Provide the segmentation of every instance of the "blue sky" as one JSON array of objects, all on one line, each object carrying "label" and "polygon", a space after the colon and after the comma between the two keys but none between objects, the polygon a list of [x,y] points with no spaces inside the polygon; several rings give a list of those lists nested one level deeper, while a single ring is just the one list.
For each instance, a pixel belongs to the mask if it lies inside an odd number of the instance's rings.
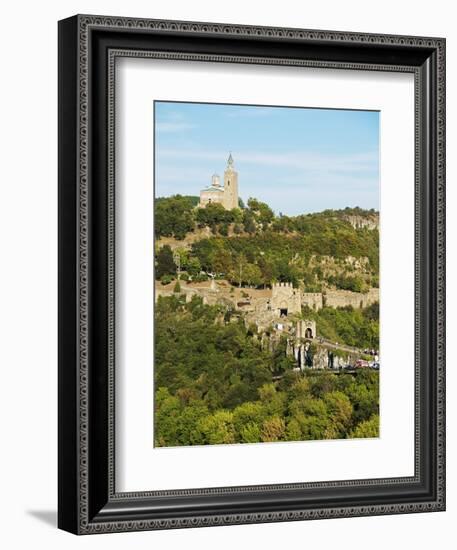
[{"label": "blue sky", "polygon": [[196,195],[210,184],[212,174],[218,173],[222,179],[228,154],[232,153],[238,173],[239,193],[243,200],[254,197],[269,204],[275,212],[290,215],[356,206],[379,209],[379,112],[342,110],[270,107],[189,103],[155,102],[155,197],[177,194]]}]

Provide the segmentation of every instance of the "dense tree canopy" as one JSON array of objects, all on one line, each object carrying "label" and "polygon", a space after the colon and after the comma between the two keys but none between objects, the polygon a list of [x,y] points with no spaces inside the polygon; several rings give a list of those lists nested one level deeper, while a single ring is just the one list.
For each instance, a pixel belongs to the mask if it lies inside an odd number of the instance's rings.
[{"label": "dense tree canopy", "polygon": [[[379,285],[379,235],[376,229],[355,229],[346,218],[352,214],[371,216],[375,213],[356,208],[290,217],[286,216],[276,216],[268,205],[253,198],[248,199],[247,207],[227,211],[219,204],[211,204],[204,208],[195,208],[195,197],[175,196],[157,199],[155,209],[155,229],[157,237],[173,237],[184,240],[186,234],[198,228],[209,227],[214,236],[195,241],[191,251],[182,263],[182,268],[191,276],[202,270],[227,279],[233,284],[256,287],[270,285],[272,281],[288,281],[297,286],[302,283],[306,291],[320,292],[324,283],[331,287],[365,293],[370,287]],[[348,257],[369,259],[363,271],[354,271],[353,267],[344,263]],[[319,265],[319,258],[333,257],[336,267],[332,270],[323,270]]]},{"label": "dense tree canopy", "polygon": [[334,342],[339,342],[362,349],[368,348],[379,349],[379,304],[376,303],[363,309],[355,309],[350,306],[338,308],[325,307],[317,311],[307,307],[302,308],[303,317],[307,319],[314,319],[319,329],[319,335]]},{"label": "dense tree canopy", "polygon": [[[198,258],[203,270],[219,274],[234,283],[238,283],[244,261],[258,268],[258,276],[249,281],[247,277],[243,278],[242,282],[253,286],[268,285],[273,281],[291,281],[296,287],[300,283],[304,283],[307,291],[321,291],[323,281],[330,286],[360,292],[366,291],[377,279],[377,261],[372,264],[370,259],[366,274],[342,273],[336,275],[329,273],[324,274],[319,268],[310,268],[310,259],[322,256],[320,241],[312,242],[305,236],[296,234],[291,235],[269,230],[257,233],[230,237],[216,236],[199,240],[192,245],[191,255]],[[355,245],[348,249],[344,244],[339,250],[336,245],[333,250],[334,258],[343,262],[347,256],[368,257],[373,254],[373,249],[377,251],[377,240],[369,233],[368,243],[366,236],[351,228],[355,235]],[[337,241],[345,242],[345,236],[336,232],[333,238]],[[247,273],[252,273],[252,266]],[[225,261],[220,263],[223,256]],[[340,268],[344,273],[344,266]]]},{"label": "dense tree canopy", "polygon": [[156,266],[155,275],[157,279],[161,279],[165,275],[172,275],[176,273],[176,266],[174,262],[173,255],[171,248],[167,244],[158,251],[156,258]]},{"label": "dense tree canopy", "polygon": [[[206,306],[197,296],[187,305],[177,296],[159,299],[156,312],[155,401],[155,442],[157,446],[195,445],[233,443],[246,443],[356,437],[377,437],[379,421],[378,398],[378,372],[362,371],[355,376],[348,374],[337,375],[309,370],[302,374],[292,370],[293,364],[286,356],[284,347],[279,346],[274,354],[261,349],[259,341],[241,322],[225,323],[221,306]],[[277,380],[278,368],[284,375]]]},{"label": "dense tree canopy", "polygon": [[[181,285],[186,281],[198,282],[213,277],[227,280],[234,287],[267,287],[273,282],[290,282],[308,292],[325,292],[326,287],[362,292],[379,285],[379,235],[377,229],[358,228],[351,217],[375,220],[378,213],[355,208],[296,216],[276,215],[268,205],[254,198],[229,211],[216,203],[198,209],[198,197],[176,196],[157,199],[155,205],[155,231],[158,242],[155,252],[155,277],[165,285],[176,278],[176,255],[179,259],[181,281],[174,283],[172,296],[159,297],[155,312],[155,443],[159,446],[247,443],[357,437],[379,437],[379,373],[364,369],[355,374],[319,372],[307,370],[303,373],[294,371],[295,361],[287,352],[287,338],[281,337],[273,347],[263,346],[255,328],[247,327],[242,316],[231,307],[206,305],[195,295],[188,304],[181,294]],[[303,307],[302,317],[316,320],[319,335],[332,341],[360,348],[379,348],[379,303],[363,309],[327,307],[317,311]],[[205,235],[198,240],[186,237],[193,232]]]},{"label": "dense tree canopy", "polygon": [[187,233],[194,229],[194,216],[193,212],[195,205],[194,200],[190,197],[184,197],[180,195],[176,195],[168,198],[162,198],[156,199],[154,208],[155,220],[155,233],[157,237],[164,236],[173,236],[179,239],[183,239]]}]

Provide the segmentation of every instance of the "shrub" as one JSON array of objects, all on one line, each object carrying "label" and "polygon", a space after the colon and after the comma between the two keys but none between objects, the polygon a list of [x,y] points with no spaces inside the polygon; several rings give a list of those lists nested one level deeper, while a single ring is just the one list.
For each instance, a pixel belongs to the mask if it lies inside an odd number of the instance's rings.
[{"label": "shrub", "polygon": [[201,273],[193,277],[193,282],[202,282],[207,281],[209,277],[208,276],[206,273]]},{"label": "shrub", "polygon": [[375,438],[379,437],[379,415],[375,414],[368,420],[362,422],[355,427],[349,434],[349,438]]},{"label": "shrub", "polygon": [[181,291],[181,286],[179,281],[176,281],[173,291],[175,293],[180,293]]},{"label": "shrub", "polygon": [[160,280],[162,285],[166,285],[170,283],[174,280],[174,277],[171,275],[163,275]]}]

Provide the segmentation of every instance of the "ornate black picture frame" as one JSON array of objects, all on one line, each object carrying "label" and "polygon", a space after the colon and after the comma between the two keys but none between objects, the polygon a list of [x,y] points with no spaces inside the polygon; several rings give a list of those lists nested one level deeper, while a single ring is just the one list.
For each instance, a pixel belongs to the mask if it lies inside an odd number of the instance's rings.
[{"label": "ornate black picture frame", "polygon": [[[174,528],[435,511],[445,510],[445,371],[444,311],[445,89],[445,39],[433,38],[202,23],[77,15],[59,22],[59,489],[58,518],[59,528],[78,534]],[[414,73],[415,83],[415,258],[415,434],[415,473],[414,477],[257,486],[127,493],[116,492],[114,482],[114,283],[114,97],[114,63],[116,56],[284,65]]]}]

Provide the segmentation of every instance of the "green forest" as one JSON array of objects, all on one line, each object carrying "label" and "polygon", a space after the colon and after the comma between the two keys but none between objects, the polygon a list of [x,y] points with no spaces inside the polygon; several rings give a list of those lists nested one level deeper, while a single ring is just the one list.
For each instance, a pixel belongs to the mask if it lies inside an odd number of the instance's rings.
[{"label": "green forest", "polygon": [[377,437],[379,433],[378,385],[380,373],[369,370],[360,370],[356,375],[309,371],[302,373],[293,370],[294,362],[284,354],[284,345],[280,345],[272,354],[262,349],[258,339],[242,320],[227,323],[226,312],[222,306],[205,306],[200,298],[195,297],[188,304],[179,295],[159,298],[156,308],[155,347],[155,446],[168,446],[263,442],[366,437]]},{"label": "green forest", "polygon": [[368,348],[379,349],[379,303],[375,303],[363,309],[354,309],[350,306],[346,307],[335,308],[325,307],[317,311],[305,306],[301,309],[303,318],[315,320],[319,330],[319,335],[329,340],[336,342],[336,341],[362,349]]},{"label": "green forest", "polygon": [[[219,204],[212,204],[204,208],[195,208],[195,197],[176,196],[156,200],[155,211],[155,238],[172,237],[182,241],[188,233],[207,226],[211,229],[211,236],[193,243],[190,250],[181,248],[181,265],[186,274],[201,280],[205,278],[205,273],[211,273],[220,278],[225,278],[234,285],[256,287],[269,286],[272,281],[291,282],[297,287],[302,284],[307,292],[321,292],[323,284],[339,289],[363,292],[379,285],[379,235],[377,229],[356,229],[346,220],[349,215],[370,216],[375,212],[354,208],[337,211],[329,210],[319,213],[291,217],[274,214],[267,204],[249,198],[246,207],[227,211]],[[155,276],[167,285],[177,272],[169,245],[163,245],[156,253],[157,267]],[[368,262],[363,271],[345,263],[347,257],[366,258]],[[319,263],[319,258],[331,257],[335,264],[334,269],[325,271]]]},{"label": "green forest", "polygon": [[[323,339],[332,344],[332,353],[347,362],[347,346],[360,351],[359,358],[368,359],[363,350],[379,350],[379,303],[364,307],[326,307],[326,290],[347,290],[364,294],[379,286],[379,235],[377,227],[377,212],[356,207],[295,216],[277,214],[266,204],[252,198],[235,209],[226,211],[219,203],[196,209],[199,197],[175,195],[155,201],[155,267],[156,289],[165,289],[158,297],[155,310],[155,386],[154,437],[156,447],[371,437],[379,436],[379,371],[369,368],[332,371],[323,367],[299,370],[284,333],[275,332],[272,322],[267,330],[247,321],[238,303],[250,305],[249,294],[268,294],[274,282],[292,283],[293,288],[306,293],[323,293],[323,308],[313,309],[304,305],[288,319],[289,329],[301,318],[315,323],[318,338],[308,342],[310,354],[329,352]],[[214,305],[204,302],[200,294],[188,292],[210,278],[219,281],[226,295]],[[352,222],[354,217],[371,223],[358,225]],[[262,345],[262,336],[267,338],[271,345]]]}]

